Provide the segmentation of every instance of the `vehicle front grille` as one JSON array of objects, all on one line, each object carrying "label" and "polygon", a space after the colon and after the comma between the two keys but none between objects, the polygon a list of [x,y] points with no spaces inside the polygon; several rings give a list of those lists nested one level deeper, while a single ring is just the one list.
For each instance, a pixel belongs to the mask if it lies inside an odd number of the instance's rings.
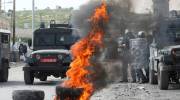
[{"label": "vehicle front grille", "polygon": [[180,49],[175,49],[172,51],[173,57],[173,59],[175,64],[179,64],[180,62]]}]

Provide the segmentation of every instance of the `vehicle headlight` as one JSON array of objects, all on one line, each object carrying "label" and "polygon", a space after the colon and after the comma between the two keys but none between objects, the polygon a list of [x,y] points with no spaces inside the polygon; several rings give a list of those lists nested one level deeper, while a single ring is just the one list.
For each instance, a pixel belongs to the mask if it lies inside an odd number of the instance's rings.
[{"label": "vehicle headlight", "polygon": [[58,59],[62,60],[63,59],[63,55],[58,54],[60,55],[56,56],[58,57]]},{"label": "vehicle headlight", "polygon": [[42,57],[38,54],[36,54],[36,59],[40,60],[39,59]]}]

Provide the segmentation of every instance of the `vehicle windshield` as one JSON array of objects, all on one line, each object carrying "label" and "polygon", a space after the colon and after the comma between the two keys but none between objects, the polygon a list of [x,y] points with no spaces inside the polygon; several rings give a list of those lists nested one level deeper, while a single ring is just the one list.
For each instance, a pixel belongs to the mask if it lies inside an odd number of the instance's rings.
[{"label": "vehicle windshield", "polygon": [[180,30],[175,29],[172,29],[168,30],[168,37],[167,35],[168,40],[168,42],[167,40],[168,45],[178,45],[180,42]]},{"label": "vehicle windshield", "polygon": [[54,39],[55,41],[55,35],[53,34],[39,34],[37,35],[36,35],[35,39],[35,43],[34,43],[36,46],[41,45],[39,46],[44,46],[55,45]]},{"label": "vehicle windshield", "polygon": [[71,45],[74,41],[75,43],[76,37],[71,34],[73,33],[62,32],[48,33],[50,32],[45,33],[47,32],[41,32],[37,34],[35,34],[34,38],[35,36],[34,41],[34,46],[56,46]]}]

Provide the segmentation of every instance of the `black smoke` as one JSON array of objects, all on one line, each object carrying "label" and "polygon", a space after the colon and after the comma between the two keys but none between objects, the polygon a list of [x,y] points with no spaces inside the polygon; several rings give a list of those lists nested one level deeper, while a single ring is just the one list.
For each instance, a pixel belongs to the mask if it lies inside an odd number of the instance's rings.
[{"label": "black smoke", "polygon": [[[134,17],[132,17],[136,15],[132,12],[132,5],[130,0],[107,0],[108,10],[108,12],[110,19],[108,24],[104,26],[105,33],[106,33],[104,37],[104,48],[98,49],[100,48],[97,49],[91,61],[94,67],[89,70],[93,70],[94,74],[93,75],[93,81],[97,90],[98,90],[106,86],[110,83],[120,81],[121,73],[122,66],[121,59],[118,55],[118,41],[117,43],[118,37],[123,36],[124,33],[127,28],[137,29],[137,28],[146,30],[150,30],[152,22],[148,19],[143,20],[139,19],[140,20],[137,25],[132,25],[132,22],[135,22],[137,19]],[[74,28],[78,29],[78,33],[75,34],[78,35],[83,38],[84,37],[89,33],[91,28],[90,17],[93,13],[95,8],[96,8],[101,5],[101,0],[94,0],[90,1],[86,4],[81,6],[79,10],[74,11],[72,14],[71,22]],[[149,19],[149,14],[148,17]]]}]

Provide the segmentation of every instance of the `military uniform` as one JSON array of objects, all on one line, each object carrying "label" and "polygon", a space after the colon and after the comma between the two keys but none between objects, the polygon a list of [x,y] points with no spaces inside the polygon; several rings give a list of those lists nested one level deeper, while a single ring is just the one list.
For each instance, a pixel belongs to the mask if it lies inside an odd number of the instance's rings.
[{"label": "military uniform", "polygon": [[[123,36],[123,40],[122,44],[126,45],[125,46],[123,50],[123,52],[122,56],[123,54],[122,59],[122,69],[123,77],[123,81],[128,81],[128,67],[131,61],[130,57],[131,59],[131,57],[129,49],[130,51],[130,39],[133,39],[134,37],[134,35],[130,32],[129,32],[127,33]],[[134,73],[132,70],[131,72],[131,76],[135,76],[134,75]],[[132,81],[134,81],[134,78],[132,77]]]}]

